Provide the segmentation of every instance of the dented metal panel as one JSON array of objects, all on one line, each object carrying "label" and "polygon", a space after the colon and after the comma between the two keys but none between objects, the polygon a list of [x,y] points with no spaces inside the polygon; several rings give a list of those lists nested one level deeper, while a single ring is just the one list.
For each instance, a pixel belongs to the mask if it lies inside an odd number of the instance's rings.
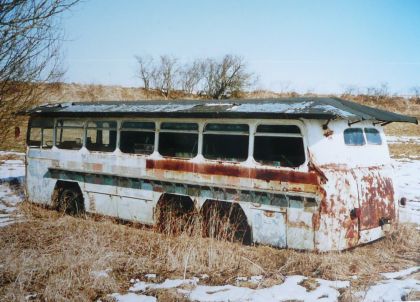
[{"label": "dented metal panel", "polygon": [[253,236],[254,242],[264,244],[270,245],[282,248],[287,246],[286,237],[286,217],[285,212],[265,210],[254,208],[253,213],[252,220]]}]

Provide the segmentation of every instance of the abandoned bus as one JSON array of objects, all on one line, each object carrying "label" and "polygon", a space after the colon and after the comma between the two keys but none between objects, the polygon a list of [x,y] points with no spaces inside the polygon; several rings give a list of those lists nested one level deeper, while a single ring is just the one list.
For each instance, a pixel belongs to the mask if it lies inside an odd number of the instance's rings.
[{"label": "abandoned bus", "polygon": [[115,217],[148,225],[156,225],[165,216],[156,214],[168,208],[189,213],[201,213],[206,220],[208,208],[233,209],[237,217],[241,217],[251,242],[283,248],[323,251],[342,250],[373,241],[384,236],[390,225],[397,222],[399,202],[393,184],[393,172],[383,126],[392,122],[418,123],[415,118],[372,108],[337,98],[308,98],[212,101],[167,101],[66,103],[40,106],[26,112],[30,117],[27,141],[26,192],[30,201],[60,208],[65,202],[72,212],[81,211]]}]

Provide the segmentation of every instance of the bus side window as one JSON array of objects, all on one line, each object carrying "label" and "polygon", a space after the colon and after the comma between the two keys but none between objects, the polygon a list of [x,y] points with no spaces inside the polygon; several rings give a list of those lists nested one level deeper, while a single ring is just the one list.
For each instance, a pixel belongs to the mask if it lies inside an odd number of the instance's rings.
[{"label": "bus side window", "polygon": [[84,122],[79,120],[67,120],[61,119],[57,120],[56,129],[56,141],[55,143],[57,148],[63,149],[78,150],[82,148],[83,144],[83,130]]},{"label": "bus side window", "polygon": [[42,128],[35,127],[31,127],[30,130],[29,138],[28,142],[28,146],[32,148],[40,148],[41,146],[42,132]]},{"label": "bus side window", "polygon": [[126,153],[139,154],[148,155],[154,153],[155,133],[155,122],[133,122],[124,122],[122,123],[120,139],[120,148],[121,152]]},{"label": "bus side window", "polygon": [[360,128],[348,128],[344,130],[344,140],[346,145],[359,146],[365,145],[365,139],[363,134],[363,130]]},{"label": "bus side window", "polygon": [[37,148],[48,149],[52,148],[53,142],[53,119],[43,119],[37,118],[35,119],[31,119],[29,123],[29,135],[27,144],[31,148]]},{"label": "bus side window", "polygon": [[203,134],[203,156],[208,159],[219,160],[234,161],[238,162],[246,160],[248,156],[249,134],[249,126],[246,124],[220,124],[210,123],[205,126]]},{"label": "bus side window", "polygon": [[87,126],[86,133],[86,148],[91,151],[112,152],[116,149],[117,125],[116,121],[96,121],[92,122],[89,122]]},{"label": "bus side window", "polygon": [[196,156],[198,151],[198,124],[192,123],[163,122],[161,125],[159,137],[159,145],[158,149],[160,154],[163,156],[175,157],[184,158],[192,158]]},{"label": "bus side window", "polygon": [[254,159],[259,163],[268,165],[288,167],[297,167],[305,162],[305,153],[303,140],[299,126],[294,125],[258,125],[255,135],[254,146]]},{"label": "bus side window", "polygon": [[364,131],[365,131],[366,139],[368,144],[379,145],[383,144],[382,143],[382,140],[380,134],[378,130],[374,128],[365,128]]}]

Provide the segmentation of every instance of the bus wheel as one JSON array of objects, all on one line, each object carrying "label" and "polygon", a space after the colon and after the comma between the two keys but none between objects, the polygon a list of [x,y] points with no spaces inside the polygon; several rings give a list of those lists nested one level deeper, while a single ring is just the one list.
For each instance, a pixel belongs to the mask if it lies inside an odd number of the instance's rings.
[{"label": "bus wheel", "polygon": [[246,215],[239,204],[232,203],[214,200],[207,200],[203,206],[201,212],[203,220],[203,228],[202,230],[203,236],[214,238],[218,240],[234,241],[238,241],[244,244],[251,244],[251,230],[249,224],[248,224]]},{"label": "bus wheel", "polygon": [[168,194],[164,194],[158,202],[155,214],[156,219],[156,223],[155,227],[158,232],[164,233],[170,235],[179,235],[183,233],[192,234],[197,216],[194,204],[190,197],[186,196]]},{"label": "bus wheel", "polygon": [[64,187],[59,194],[58,203],[58,210],[61,212],[72,215],[76,215],[84,213],[84,207],[83,198],[81,192],[75,188],[71,187]]}]

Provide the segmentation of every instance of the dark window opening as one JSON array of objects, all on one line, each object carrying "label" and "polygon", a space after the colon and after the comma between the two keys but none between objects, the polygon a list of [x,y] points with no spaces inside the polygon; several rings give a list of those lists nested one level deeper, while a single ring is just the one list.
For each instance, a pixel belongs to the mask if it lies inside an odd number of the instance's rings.
[{"label": "dark window opening", "polygon": [[41,147],[42,133],[42,128],[35,128],[35,127],[30,129],[29,139],[28,142],[28,146],[34,148],[39,148]]},{"label": "dark window opening", "polygon": [[190,123],[162,123],[160,132],[159,137],[159,145],[158,149],[160,154],[163,156],[175,157],[184,158],[192,158],[196,156],[198,152],[198,124]]},{"label": "dark window opening", "polygon": [[87,126],[86,135],[86,148],[91,151],[113,152],[116,148],[116,141],[117,133],[116,129],[117,127],[117,123],[112,121],[98,121],[94,122],[89,122]]},{"label": "dark window opening", "polygon": [[120,139],[120,150],[124,153],[140,154],[147,155],[152,154],[154,150],[155,136],[155,124],[152,122],[122,122],[122,127]]},{"label": "dark window opening", "polygon": [[182,133],[169,133],[161,132],[159,139],[159,153],[163,156],[177,157],[184,158],[192,158],[197,155],[198,147],[198,134]]},{"label": "dark window opening", "polygon": [[254,159],[261,164],[285,167],[297,167],[305,162],[305,154],[303,140],[299,126],[293,125],[259,125],[258,124],[254,142]]},{"label": "dark window opening", "polygon": [[169,122],[165,122],[161,124],[161,130],[165,130],[182,131],[198,131],[198,124],[192,123],[177,123]]},{"label": "dark window opening", "polygon": [[301,134],[300,128],[298,126],[294,125],[259,125],[258,124],[256,133],[273,133],[277,134],[282,133],[297,134]]},{"label": "dark window opening", "polygon": [[29,147],[34,148],[50,149],[53,145],[53,119],[32,119],[29,124],[30,129],[27,143]]},{"label": "dark window opening", "polygon": [[382,140],[380,134],[378,130],[374,128],[365,128],[364,131],[365,131],[366,139],[368,144],[379,145],[383,144],[382,143]]},{"label": "dark window opening", "polygon": [[304,146],[302,138],[294,137],[278,137],[260,136],[256,136],[254,144],[254,158],[258,163],[269,165],[287,167],[297,167],[305,162],[305,157]]},{"label": "dark window opening", "polygon": [[56,146],[61,149],[65,149],[78,150],[82,148],[83,144],[83,121],[71,120],[58,120],[56,127]]},{"label": "dark window opening", "polygon": [[248,157],[249,133],[249,126],[245,124],[207,124],[204,130],[203,139],[203,156],[208,159],[232,161],[245,161]]},{"label": "dark window opening", "polygon": [[349,128],[344,130],[344,140],[346,145],[360,146],[365,144],[365,138],[364,140],[363,130],[360,128]]}]

